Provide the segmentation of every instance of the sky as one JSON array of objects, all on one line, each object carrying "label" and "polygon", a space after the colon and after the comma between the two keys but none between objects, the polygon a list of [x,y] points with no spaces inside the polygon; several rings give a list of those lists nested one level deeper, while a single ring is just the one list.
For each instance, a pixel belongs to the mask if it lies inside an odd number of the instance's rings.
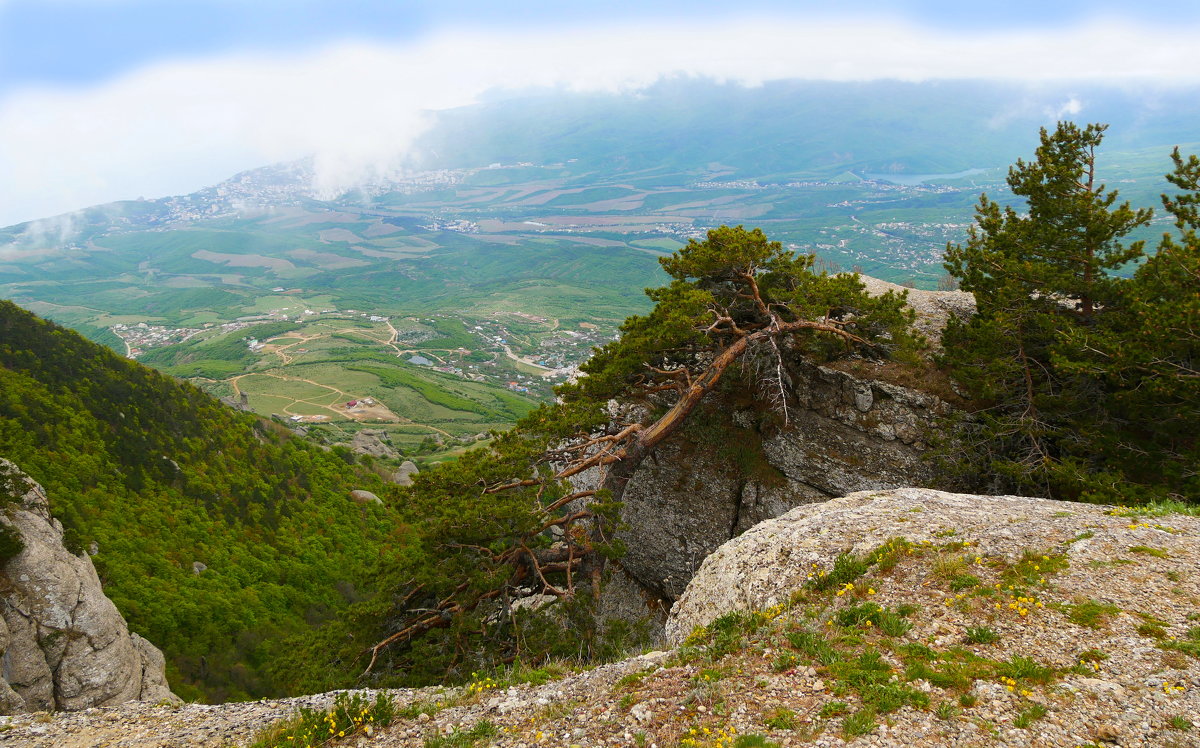
[{"label": "sky", "polygon": [[557,88],[574,91],[635,91],[667,75],[694,75],[751,85],[782,78],[850,80],[881,79],[1101,80],[1132,85],[1200,83],[1200,4],[1192,0],[1158,0],[1153,3],[1063,0],[974,3],[957,0],[786,0],[631,0],[423,1],[394,0],[0,0],[0,226],[50,216],[109,201],[187,193],[258,165],[316,155],[321,182],[335,189],[388,167],[429,125],[429,112],[468,105],[499,91]]}]

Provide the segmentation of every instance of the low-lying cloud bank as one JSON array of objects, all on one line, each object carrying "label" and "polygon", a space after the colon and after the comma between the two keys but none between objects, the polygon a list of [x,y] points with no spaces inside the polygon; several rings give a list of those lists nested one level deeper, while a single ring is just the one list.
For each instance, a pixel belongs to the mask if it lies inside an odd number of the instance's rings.
[{"label": "low-lying cloud bank", "polygon": [[[1072,80],[1129,85],[1174,85],[1200,82],[1200,70],[1194,63],[1194,29],[1138,29],[1115,23],[1097,23],[1072,30],[954,34],[883,22],[784,21],[764,19],[737,24],[719,23],[513,33],[455,32],[397,45],[346,43],[291,57],[239,56],[162,63],[85,90],[24,89],[0,103],[0,226],[111,200],[188,192],[253,166],[315,154],[320,187],[335,189],[389,169],[430,125],[430,112],[468,105],[490,92],[546,88],[573,91],[634,92],[670,75],[698,76],[752,86],[778,79],[871,80],[977,79],[1038,82]],[[1062,110],[1078,111],[1079,101]]]}]

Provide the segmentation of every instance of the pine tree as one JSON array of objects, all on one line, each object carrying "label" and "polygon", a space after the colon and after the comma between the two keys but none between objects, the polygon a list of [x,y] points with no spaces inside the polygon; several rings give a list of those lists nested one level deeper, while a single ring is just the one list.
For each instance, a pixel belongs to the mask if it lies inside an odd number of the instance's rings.
[{"label": "pine tree", "polygon": [[1151,220],[1152,211],[1132,209],[1127,202],[1115,206],[1118,194],[1096,181],[1096,152],[1107,126],[1094,124],[1082,129],[1065,121],[1052,133],[1044,129],[1033,162],[1018,161],[1010,170],[1007,181],[1014,194],[1026,200],[1026,214],[982,196],[966,245],[947,245],[945,268],[976,298],[979,313],[967,323],[951,324],[944,338],[946,357],[958,379],[983,406],[969,457],[971,469],[983,473],[1002,489],[1016,489],[1067,498],[1078,498],[1079,453],[1087,450],[1075,426],[1088,420],[1097,400],[1091,381],[1054,368],[1050,352],[1068,329],[1091,326],[1117,304],[1124,280],[1109,274],[1143,255],[1143,242],[1122,245],[1120,239]]},{"label": "pine tree", "polygon": [[[616,532],[618,503],[631,476],[659,445],[679,431],[720,383],[736,379],[787,420],[790,381],[785,368],[793,359],[824,360],[854,354],[881,357],[917,346],[904,294],[869,295],[856,275],[812,273],[813,257],[794,255],[756,229],[722,226],[660,261],[672,282],[647,292],[656,305],[648,315],[631,317],[621,326],[621,338],[597,350],[578,382],[557,388],[557,402],[540,407],[484,447],[464,453],[457,461],[418,474],[402,505],[414,507],[405,541],[382,571],[384,595],[357,609],[363,616],[353,628],[379,630],[381,638],[357,664],[375,678],[446,676],[466,660],[536,658],[550,653],[533,645],[511,602],[535,594],[558,599],[554,609],[570,611],[598,593],[606,563],[621,554]],[[595,651],[603,644],[582,627],[571,636],[590,637],[575,653]],[[336,671],[355,655],[341,650],[344,660],[330,669]],[[323,657],[339,652],[331,643]]]},{"label": "pine tree", "polygon": [[1200,159],[1193,155],[1184,160],[1177,148],[1172,155],[1176,169],[1166,178],[1183,192],[1161,198],[1166,211],[1175,218],[1176,237],[1165,233],[1156,252],[1123,287],[1121,299],[1100,326],[1069,330],[1055,350],[1054,365],[1075,375],[1093,378],[1105,390],[1103,427],[1095,431],[1095,452],[1110,468],[1119,470],[1122,481],[1094,486],[1097,498],[1130,502],[1152,498],[1200,499],[1200,235]]}]

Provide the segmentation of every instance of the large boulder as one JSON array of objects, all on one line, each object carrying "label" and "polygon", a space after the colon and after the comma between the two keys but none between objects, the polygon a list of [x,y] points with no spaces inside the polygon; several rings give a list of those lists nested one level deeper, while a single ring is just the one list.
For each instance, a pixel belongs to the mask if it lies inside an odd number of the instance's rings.
[{"label": "large boulder", "polygon": [[351,450],[357,454],[369,455],[376,458],[391,459],[396,459],[401,455],[390,445],[387,431],[378,429],[362,429],[353,435],[350,445]]},{"label": "large boulder", "polygon": [[47,710],[78,710],[136,700],[148,701],[177,700],[167,686],[162,653],[142,637],[130,633],[123,617],[104,593],[92,561],[86,553],[73,554],[63,546],[63,526],[51,515],[46,493],[12,463],[0,457],[0,532],[22,548],[0,567],[0,714]]},{"label": "large boulder", "polygon": [[392,479],[397,484],[403,486],[411,486],[414,482],[413,476],[419,472],[418,466],[410,460],[405,460],[395,472]]},{"label": "large boulder", "polygon": [[[694,629],[730,612],[767,609],[785,603],[819,570],[829,569],[842,552],[863,556],[896,538],[930,549],[930,559],[918,555],[913,562],[934,569],[940,557],[944,568],[973,572],[987,579],[997,569],[1010,568],[1028,553],[1039,559],[1051,553],[1064,559],[1051,578],[1031,586],[1038,595],[1066,604],[1089,598],[1158,617],[1183,630],[1190,630],[1200,584],[1190,572],[1200,563],[1200,517],[1175,515],[1152,519],[1129,516],[1114,507],[1014,496],[979,496],[911,487],[884,491],[864,491],[818,504],[800,506],[779,517],[762,523],[721,546],[705,560],[671,611],[666,627],[667,641],[677,645]],[[949,577],[915,582],[906,572],[890,576],[897,586],[937,598],[939,606],[970,596],[946,594]],[[1153,645],[1153,636],[1148,641],[1132,642],[1132,647]],[[981,597],[989,610],[994,601]],[[943,616],[935,607],[929,617]]]}]

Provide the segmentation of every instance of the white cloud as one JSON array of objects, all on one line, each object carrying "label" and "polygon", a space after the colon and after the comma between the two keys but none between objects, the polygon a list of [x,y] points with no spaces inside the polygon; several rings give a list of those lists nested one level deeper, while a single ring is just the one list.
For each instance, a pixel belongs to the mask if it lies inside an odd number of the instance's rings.
[{"label": "white cloud", "polygon": [[[0,106],[0,225],[116,199],[188,192],[241,169],[316,153],[325,185],[340,185],[400,154],[427,125],[427,112],[469,104],[493,88],[561,87],[580,91],[633,91],[668,75],[689,74],[752,85],[792,77],[840,80],[952,78],[1193,82],[1200,77],[1194,58],[1194,30],[1137,29],[1110,23],[1044,33],[1008,32],[966,36],[889,23],[764,21],[560,31],[540,30],[523,35],[474,32],[449,33],[402,45],[347,43],[302,56],[229,56],[205,60],[165,62],[85,90],[35,89],[12,93]],[[1075,100],[1064,103],[1064,113],[1081,104]]]},{"label": "white cloud", "polygon": [[1074,117],[1082,112],[1083,108],[1083,104],[1078,97],[1072,96],[1056,108],[1047,108],[1045,112],[1047,119],[1058,121]]}]

